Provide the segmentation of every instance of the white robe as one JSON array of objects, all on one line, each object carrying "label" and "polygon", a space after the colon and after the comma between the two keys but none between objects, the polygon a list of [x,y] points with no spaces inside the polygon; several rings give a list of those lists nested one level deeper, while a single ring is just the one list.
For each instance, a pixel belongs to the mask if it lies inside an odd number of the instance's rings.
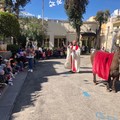
[{"label": "white robe", "polygon": [[[65,65],[66,70],[67,69],[71,69],[73,73],[74,72],[79,72],[80,70],[80,48],[76,46],[72,46],[72,47],[69,48],[68,46],[67,51],[67,55]],[[73,52],[74,49],[75,52]]]}]

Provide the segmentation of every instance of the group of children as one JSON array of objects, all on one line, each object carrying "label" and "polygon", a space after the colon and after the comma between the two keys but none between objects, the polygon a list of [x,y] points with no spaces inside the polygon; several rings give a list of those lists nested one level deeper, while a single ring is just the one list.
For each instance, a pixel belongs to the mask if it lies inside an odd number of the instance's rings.
[{"label": "group of children", "polygon": [[45,59],[49,58],[48,59],[52,57],[59,57],[64,55],[63,52],[64,51],[59,50],[55,50],[53,51],[49,49],[43,49],[43,51],[41,47],[41,49],[34,49],[34,47],[32,43],[33,42],[29,42],[26,47],[26,49],[24,48],[20,48],[17,53],[13,54],[9,59],[4,59],[4,61],[1,55],[0,58],[0,84],[2,83],[6,84],[13,85],[13,79],[14,79],[16,74],[21,71],[23,71],[27,64],[28,66],[28,70],[29,72],[33,72],[33,67],[34,67],[36,63],[36,59]]},{"label": "group of children", "polygon": [[8,59],[4,59],[4,61],[1,55],[0,58],[0,83],[9,84],[9,85],[13,85],[13,79],[14,79],[16,74],[20,73],[19,72],[24,70],[25,64],[24,66],[25,60],[23,57],[25,57],[21,55],[21,52],[19,52],[17,53],[10,58]]},{"label": "group of children", "polygon": [[39,51],[39,49],[35,51],[36,53],[36,58],[38,59],[42,59],[45,60],[43,59],[57,58],[62,58],[66,56],[66,55],[65,51],[67,50],[61,49],[53,49],[55,50],[47,49],[43,49],[45,48],[41,49]]}]

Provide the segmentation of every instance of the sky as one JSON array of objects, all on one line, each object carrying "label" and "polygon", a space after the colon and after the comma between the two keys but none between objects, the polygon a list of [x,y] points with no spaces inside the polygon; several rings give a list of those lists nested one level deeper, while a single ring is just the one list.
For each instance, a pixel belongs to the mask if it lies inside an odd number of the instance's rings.
[{"label": "sky", "polygon": [[[110,13],[113,13],[114,10],[119,9],[120,9],[120,0],[89,0],[89,3],[86,9],[86,13],[83,16],[85,21],[86,20],[90,17],[93,16],[95,16],[97,12],[97,11],[109,9],[107,10],[110,10]],[[58,0],[63,2],[61,3],[63,4],[57,5],[57,1],[56,3],[57,0],[44,0],[44,17],[50,19],[55,19],[66,20],[68,18],[65,11],[64,6],[64,5],[63,1],[65,0]],[[31,2],[26,5],[25,10],[25,11],[37,16],[40,15],[38,16],[42,16],[42,0],[31,0]],[[49,2],[51,1],[55,3],[54,5],[56,6],[50,7],[49,4],[50,6]]]}]

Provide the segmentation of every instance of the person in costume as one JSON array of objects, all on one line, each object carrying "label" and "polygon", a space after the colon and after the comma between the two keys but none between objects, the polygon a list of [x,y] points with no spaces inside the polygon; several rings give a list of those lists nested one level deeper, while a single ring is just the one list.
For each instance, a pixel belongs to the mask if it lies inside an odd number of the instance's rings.
[{"label": "person in costume", "polygon": [[67,48],[67,55],[66,59],[65,66],[66,69],[70,69],[71,71],[75,73],[80,71],[80,47],[78,45],[76,40],[73,40],[72,44],[69,44]]}]

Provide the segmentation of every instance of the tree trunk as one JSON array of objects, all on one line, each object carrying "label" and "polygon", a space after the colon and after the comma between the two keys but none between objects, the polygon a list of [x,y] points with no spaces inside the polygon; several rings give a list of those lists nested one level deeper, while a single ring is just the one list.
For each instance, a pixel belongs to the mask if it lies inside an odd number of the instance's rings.
[{"label": "tree trunk", "polygon": [[100,49],[101,47],[101,38],[100,37],[101,33],[101,29],[102,23],[99,23],[99,28],[97,34],[97,49]]},{"label": "tree trunk", "polygon": [[80,27],[79,24],[76,28],[76,35],[77,33],[76,38],[76,39],[79,44],[80,40]]},{"label": "tree trunk", "polygon": [[19,8],[17,8],[16,12],[16,16],[18,20],[19,18]]},{"label": "tree trunk", "polygon": [[7,36],[3,35],[3,44],[7,43],[6,42],[6,37]]},{"label": "tree trunk", "polygon": [[16,46],[17,42],[17,41],[15,37],[13,37],[13,44],[15,44]]},{"label": "tree trunk", "polygon": [[16,17],[19,18],[19,1],[17,0],[15,4],[15,9]]}]

